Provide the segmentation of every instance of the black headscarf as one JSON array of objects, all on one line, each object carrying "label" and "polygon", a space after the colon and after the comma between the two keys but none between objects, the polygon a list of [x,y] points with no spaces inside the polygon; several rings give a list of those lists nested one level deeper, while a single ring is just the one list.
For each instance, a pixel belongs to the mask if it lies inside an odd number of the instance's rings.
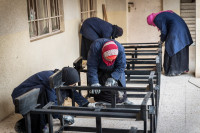
[{"label": "black headscarf", "polygon": [[123,35],[123,29],[122,28],[117,26],[118,25],[114,25],[112,26],[113,30],[112,35],[112,39],[114,39],[118,37]]},{"label": "black headscarf", "polygon": [[63,85],[71,85],[76,83],[80,81],[79,75],[76,69],[75,69],[71,67],[64,67],[62,70],[62,81],[66,83]]}]

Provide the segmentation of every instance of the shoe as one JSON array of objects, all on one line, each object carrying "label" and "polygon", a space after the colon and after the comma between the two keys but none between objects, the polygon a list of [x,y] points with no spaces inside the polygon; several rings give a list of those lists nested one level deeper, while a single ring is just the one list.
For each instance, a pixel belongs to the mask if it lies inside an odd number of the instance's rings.
[{"label": "shoe", "polygon": [[74,117],[70,115],[65,115],[63,116],[64,124],[70,125],[74,124]]},{"label": "shoe", "polygon": [[18,121],[16,123],[14,128],[17,133],[26,133],[25,124],[25,119],[23,118]]},{"label": "shoe", "polygon": [[45,126],[42,131],[44,132],[42,133],[49,133],[49,128],[48,124],[46,125]]},{"label": "shoe", "polygon": [[127,99],[124,101],[124,105],[134,105],[134,103]]},{"label": "shoe", "polygon": [[89,103],[87,106],[91,108],[95,108],[96,107],[96,103]]}]

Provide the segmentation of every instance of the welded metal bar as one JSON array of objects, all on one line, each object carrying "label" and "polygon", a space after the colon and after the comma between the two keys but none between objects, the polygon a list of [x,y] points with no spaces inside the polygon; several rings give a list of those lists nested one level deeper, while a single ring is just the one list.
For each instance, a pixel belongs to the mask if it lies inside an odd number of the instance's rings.
[{"label": "welded metal bar", "polygon": [[49,128],[49,133],[53,133],[53,121],[52,114],[48,114],[48,118]]},{"label": "welded metal bar", "polygon": [[144,43],[120,43],[123,45],[147,45],[145,44],[151,45],[158,44],[159,46],[159,43],[157,42],[148,42]]},{"label": "welded metal bar", "polygon": [[127,94],[127,98],[128,97],[140,98],[144,98],[145,96],[145,94]]},{"label": "welded metal bar", "polygon": [[131,81],[127,81],[126,83],[130,83],[139,84],[148,84],[148,81],[139,81],[129,80]]},{"label": "welded metal bar", "polygon": [[[66,131],[73,131],[88,132],[96,132],[96,128],[94,127],[86,127],[72,126],[67,126],[69,127],[65,126],[64,129]],[[127,129],[124,129],[110,128],[102,128],[102,132],[105,133],[131,133],[129,131],[131,130]],[[137,132],[135,133],[143,133],[143,130],[137,130]]]},{"label": "welded metal bar", "polygon": [[103,91],[109,91],[107,90],[111,91],[114,90],[117,91],[115,90],[120,91],[124,91],[124,90],[128,91],[132,91],[136,90],[136,91],[141,87],[115,87],[117,86],[107,87],[103,86],[99,87],[96,87],[92,86],[94,87],[90,86],[61,86],[60,89],[66,90],[64,89],[68,90],[66,89],[71,90],[71,89],[80,90],[86,90],[99,89]]},{"label": "welded metal bar", "polygon": [[111,92],[111,107],[114,108],[116,107],[116,92],[117,91],[113,90]]},{"label": "welded metal bar", "polygon": [[125,52],[130,52],[134,53],[137,52],[135,53],[140,52],[149,52],[158,53],[158,50],[137,50],[139,49],[135,50],[125,49]]},{"label": "welded metal bar", "polygon": [[74,93],[74,89],[71,89],[71,93],[72,97],[71,96],[72,102],[72,106],[76,106],[75,105]]},{"label": "welded metal bar", "polygon": [[127,61],[132,60],[152,60],[153,61],[157,59],[155,58],[131,58],[127,57],[126,59]]},{"label": "welded metal bar", "polygon": [[[141,105],[122,105],[124,104],[120,105],[116,105],[116,108],[111,108],[111,104],[107,104],[109,105],[105,105],[105,108],[101,108],[101,112],[121,112],[123,111],[125,113],[138,113],[139,109],[140,111]],[[54,106],[56,105],[52,106],[51,105],[50,109],[61,110],[68,110],[75,111],[73,110],[82,111],[94,111],[97,109],[95,108],[79,107],[62,106]]]},{"label": "welded metal bar", "polygon": [[130,49],[137,48],[158,48],[158,45],[154,45],[146,46],[148,45],[144,46],[146,45],[142,46],[141,45],[139,46],[140,45],[136,46],[129,46],[131,45],[128,46],[124,45],[124,47],[125,49],[130,48]]},{"label": "welded metal bar", "polygon": [[125,70],[125,74],[136,75],[149,75],[151,71],[147,70]]},{"label": "welded metal bar", "polygon": [[138,61],[131,60],[127,61],[127,63],[134,64],[156,64],[156,61],[148,61],[150,60],[144,61]]},{"label": "welded metal bar", "polygon": [[136,115],[136,113],[131,113],[115,112],[103,112],[99,111],[101,112],[88,111],[84,111],[72,110],[74,111],[70,110],[66,110],[52,109],[33,109],[31,112],[31,113],[36,114],[62,114],[79,116],[84,116],[99,117],[109,117],[124,118],[136,118],[137,113]]},{"label": "welded metal bar", "polygon": [[95,132],[99,133],[102,133],[102,128],[101,121],[101,117],[96,117],[96,127],[97,131]]},{"label": "welded metal bar", "polygon": [[157,67],[155,66],[135,66],[133,70],[136,71],[142,69],[142,70],[151,69],[148,71],[153,70]]},{"label": "welded metal bar", "polygon": [[126,55],[137,55],[136,57],[136,59],[139,54],[140,56],[145,55],[158,55],[158,53],[136,53],[138,54],[135,53],[125,52]]},{"label": "welded metal bar", "polygon": [[24,116],[25,120],[26,132],[29,133],[31,133],[31,120],[30,113],[28,113]]}]

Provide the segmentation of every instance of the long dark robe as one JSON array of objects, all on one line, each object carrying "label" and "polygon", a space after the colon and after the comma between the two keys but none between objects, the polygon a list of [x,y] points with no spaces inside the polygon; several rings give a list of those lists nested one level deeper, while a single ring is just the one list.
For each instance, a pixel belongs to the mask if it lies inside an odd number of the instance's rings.
[{"label": "long dark robe", "polygon": [[164,62],[164,64],[163,64],[166,77],[167,76],[174,76],[179,75],[184,72],[187,71],[189,71],[189,47],[187,44],[187,46],[177,53],[171,57],[170,57],[166,51],[165,49]]}]

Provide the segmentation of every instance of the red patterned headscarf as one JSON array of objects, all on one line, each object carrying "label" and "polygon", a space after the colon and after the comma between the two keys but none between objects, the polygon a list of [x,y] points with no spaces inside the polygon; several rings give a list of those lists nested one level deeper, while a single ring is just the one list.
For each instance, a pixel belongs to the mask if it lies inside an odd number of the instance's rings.
[{"label": "red patterned headscarf", "polygon": [[114,41],[109,41],[105,43],[102,48],[102,58],[104,62],[107,66],[111,66],[115,61],[117,57],[118,53],[118,47],[115,43]]}]

